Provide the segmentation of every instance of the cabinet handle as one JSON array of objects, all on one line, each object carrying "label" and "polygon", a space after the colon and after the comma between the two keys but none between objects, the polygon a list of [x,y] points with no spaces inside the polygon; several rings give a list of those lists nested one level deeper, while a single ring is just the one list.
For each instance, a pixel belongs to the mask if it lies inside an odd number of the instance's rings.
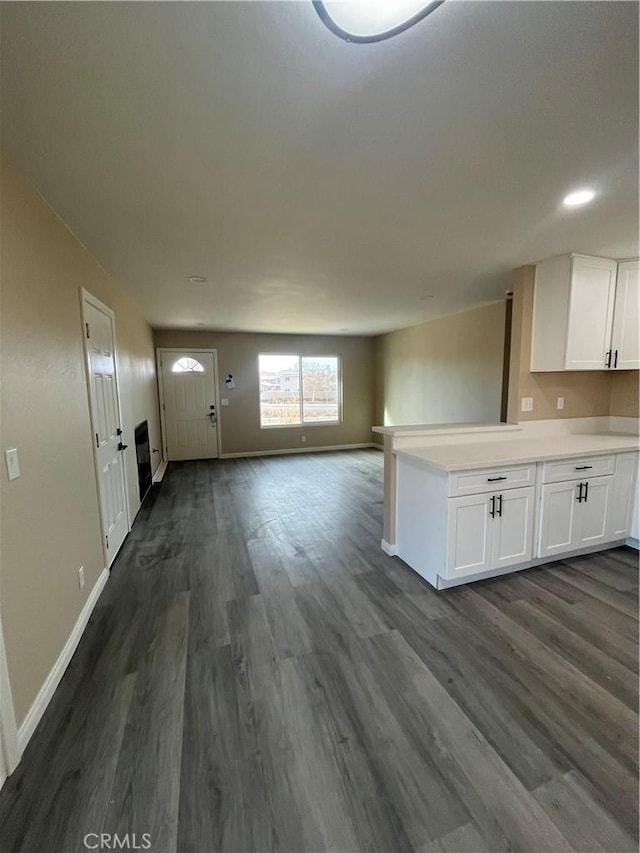
[{"label": "cabinet handle", "polygon": [[590,465],[584,465],[582,466],[576,466],[575,469],[576,471],[583,470],[591,469],[594,467]]},{"label": "cabinet handle", "polygon": [[499,517],[502,517],[502,510],[503,496],[499,494],[498,499],[498,508],[497,513]]},{"label": "cabinet handle", "polygon": [[585,482],[584,486],[585,486],[584,498],[584,502],[587,502],[588,498],[588,482]]},{"label": "cabinet handle", "polygon": [[496,511],[495,508],[495,496],[492,496],[490,501],[491,509],[490,508],[489,514],[491,518],[495,518]]},{"label": "cabinet handle", "polygon": [[576,499],[578,502],[582,502],[582,493],[583,483],[579,483],[578,485],[579,489],[578,495]]},{"label": "cabinet handle", "polygon": [[611,368],[612,350],[610,350],[606,352],[605,359],[605,367],[607,368]]},{"label": "cabinet handle", "polygon": [[507,480],[507,476],[499,476],[497,477],[487,478],[487,482],[493,482]]},{"label": "cabinet handle", "polygon": [[616,348],[615,352],[614,361],[614,368],[617,368],[618,358],[618,351]]}]

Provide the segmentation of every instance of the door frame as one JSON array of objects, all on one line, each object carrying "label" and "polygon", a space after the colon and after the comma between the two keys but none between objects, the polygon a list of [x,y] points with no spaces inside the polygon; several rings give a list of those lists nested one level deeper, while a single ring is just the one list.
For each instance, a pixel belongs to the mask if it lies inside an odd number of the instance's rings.
[{"label": "door frame", "polygon": [[[80,299],[82,347],[84,355],[85,375],[91,430],[91,439],[100,521],[103,556],[105,567],[109,568],[107,551],[104,530],[104,520],[100,484],[100,470],[94,438],[96,430],[91,394],[90,376],[91,372],[90,354],[87,346],[85,304],[89,303],[99,310],[105,313],[111,319],[113,336],[114,373],[117,401],[117,411],[120,427],[124,429],[123,424],[118,366],[115,313],[111,309],[83,287],[79,287]],[[125,464],[123,458],[123,473],[125,505],[127,532],[131,532],[131,520],[129,494]]]},{"label": "door frame", "polygon": [[1,621],[0,623],[0,754],[2,761],[3,772],[0,772],[0,788],[16,768],[20,760],[20,753],[17,727],[8,670]]},{"label": "door frame", "polygon": [[217,414],[216,431],[218,460],[221,458],[222,450],[219,388],[218,357],[217,348],[190,347],[156,347],[156,354],[158,386],[163,461],[168,464],[168,449],[165,416],[164,387],[164,379],[162,363],[162,354],[167,353],[185,354],[192,353],[210,353],[213,357],[214,402]]}]

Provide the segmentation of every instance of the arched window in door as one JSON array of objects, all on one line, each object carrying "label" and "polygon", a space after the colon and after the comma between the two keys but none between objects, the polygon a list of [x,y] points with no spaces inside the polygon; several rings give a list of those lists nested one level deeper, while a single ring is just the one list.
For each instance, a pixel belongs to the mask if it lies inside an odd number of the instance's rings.
[{"label": "arched window in door", "polygon": [[178,373],[197,372],[204,372],[204,368],[202,364],[196,360],[190,357],[182,357],[175,362],[172,368],[172,372]]}]

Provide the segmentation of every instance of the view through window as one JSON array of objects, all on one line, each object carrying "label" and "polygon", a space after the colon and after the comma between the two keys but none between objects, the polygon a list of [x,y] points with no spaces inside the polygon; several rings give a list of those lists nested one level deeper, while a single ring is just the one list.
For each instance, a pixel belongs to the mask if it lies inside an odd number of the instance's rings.
[{"label": "view through window", "polygon": [[260,427],[273,427],[320,423],[338,423],[340,418],[339,375],[339,356],[309,356],[260,354],[259,359],[260,389]]}]

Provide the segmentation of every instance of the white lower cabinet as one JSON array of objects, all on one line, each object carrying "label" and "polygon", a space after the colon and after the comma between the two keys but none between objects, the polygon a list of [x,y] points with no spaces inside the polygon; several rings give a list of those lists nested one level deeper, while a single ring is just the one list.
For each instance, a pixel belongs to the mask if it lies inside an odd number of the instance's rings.
[{"label": "white lower cabinet", "polygon": [[633,511],[636,504],[638,492],[638,483],[637,479],[639,455],[635,453],[617,454],[615,470],[615,478],[613,491],[609,502],[607,522],[608,534],[608,539],[615,540],[634,535],[633,529]]},{"label": "white lower cabinet", "polygon": [[491,570],[492,565],[492,549],[493,519],[490,514],[490,496],[485,494],[448,499],[448,578]]},{"label": "white lower cabinet", "polygon": [[447,472],[402,455],[398,456],[397,503],[397,555],[438,589],[529,565],[539,565],[571,552],[585,552],[623,541],[631,534],[638,468],[638,452],[619,452],[610,454],[539,461],[525,465]]},{"label": "white lower cabinet", "polygon": [[578,483],[572,482],[551,483],[542,487],[540,533],[540,542],[537,556],[550,556],[571,550],[576,536],[576,514],[578,494]]},{"label": "white lower cabinet", "polygon": [[517,564],[531,560],[533,555],[533,527],[535,487],[531,486],[497,493],[451,498],[448,502],[448,556],[447,579],[475,574]]},{"label": "white lower cabinet", "polygon": [[580,481],[546,484],[542,486],[540,532],[538,556],[545,557],[596,545],[624,537],[624,528],[614,532],[615,527],[621,528],[620,516],[628,517],[629,493],[628,489],[624,507],[620,506],[622,496],[616,495],[614,474]]},{"label": "white lower cabinet", "polygon": [[533,549],[534,541],[533,532],[535,501],[535,487],[529,487],[506,492],[499,496],[501,514],[494,526],[493,549],[493,563],[492,568],[514,565],[531,560],[533,556]]},{"label": "white lower cabinet", "polygon": [[608,541],[607,522],[614,482],[614,476],[608,476],[586,481],[583,491],[583,501],[578,506],[577,518],[579,523],[576,527],[577,536],[576,547],[580,548],[598,544]]},{"label": "white lower cabinet", "polygon": [[[630,535],[638,459],[638,453],[617,453],[609,469],[613,472],[605,476],[593,476],[592,471],[606,470],[594,464],[574,466],[574,470],[582,473],[582,479],[569,479],[565,482],[542,482],[541,493],[538,557],[542,558],[623,539]],[[562,463],[554,463],[554,467],[543,466],[543,479],[552,479],[562,467]],[[568,462],[565,470],[571,470]]]}]

